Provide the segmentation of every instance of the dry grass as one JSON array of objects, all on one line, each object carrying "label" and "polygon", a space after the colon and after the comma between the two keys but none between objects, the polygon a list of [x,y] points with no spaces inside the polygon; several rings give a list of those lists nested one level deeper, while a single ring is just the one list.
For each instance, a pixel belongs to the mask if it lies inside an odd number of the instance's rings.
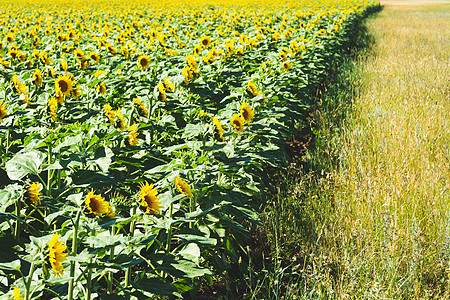
[{"label": "dry grass", "polygon": [[332,176],[339,185],[334,196],[337,204],[337,226],[342,229],[342,245],[353,245],[353,251],[344,251],[345,265],[340,288],[343,295],[350,295],[360,282],[348,281],[356,276],[365,280],[363,287],[380,297],[428,297],[434,295],[448,297],[450,289],[450,141],[449,57],[450,17],[448,4],[439,4],[435,1],[397,1],[383,1],[386,5],[382,13],[369,23],[369,30],[375,34],[376,44],[373,57],[362,63],[362,95],[353,101],[357,111],[339,140],[341,166]]}]

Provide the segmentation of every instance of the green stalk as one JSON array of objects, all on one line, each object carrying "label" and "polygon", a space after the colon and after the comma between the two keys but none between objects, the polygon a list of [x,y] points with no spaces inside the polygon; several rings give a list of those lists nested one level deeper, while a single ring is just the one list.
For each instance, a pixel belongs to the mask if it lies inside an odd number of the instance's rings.
[{"label": "green stalk", "polygon": [[[171,242],[172,236],[172,224],[169,225],[169,226],[167,238],[166,245],[166,252],[169,253],[170,251]],[[170,204],[169,214],[169,218],[172,219],[173,209],[173,203]]]},{"label": "green stalk", "polygon": [[[50,196],[51,185],[51,174],[52,170],[49,169],[48,171],[47,178],[47,196]],[[51,146],[52,145],[48,144],[48,163],[50,166],[51,162],[51,155],[52,149],[51,151]]]},{"label": "green stalk", "polygon": [[[85,294],[85,300],[90,300],[91,298],[92,280],[92,267],[88,266],[89,270],[88,271],[87,280],[87,284]],[[90,265],[92,262],[92,258],[90,261]]]},{"label": "green stalk", "polygon": [[[129,267],[126,269],[125,276],[125,288],[129,286],[131,279],[131,267]],[[135,219],[131,222],[130,229],[130,236],[133,237],[136,224],[136,220]],[[136,214],[136,206],[133,206],[131,214],[131,218],[132,217]]]},{"label": "green stalk", "polygon": [[[15,238],[18,242],[20,238],[20,224],[19,220],[16,220],[15,228],[14,233]],[[20,211],[21,209],[20,200],[16,202],[16,214],[19,219],[20,217]]]},{"label": "green stalk", "polygon": [[30,290],[31,286],[32,279],[35,268],[35,265],[34,260],[31,264],[30,271],[28,277],[28,279],[26,283],[26,287],[24,300],[29,300],[31,296]]},{"label": "green stalk", "polygon": [[[81,215],[82,207],[80,207],[77,213],[75,222],[74,226],[74,230],[72,246],[72,250],[71,254],[76,256],[77,252],[77,240],[78,232],[79,220]],[[69,280],[68,293],[68,300],[73,300],[74,279],[75,273],[75,263],[76,262],[72,261],[70,267],[70,275],[71,279]]]},{"label": "green stalk", "polygon": [[[108,275],[108,293],[112,294],[113,280],[113,273],[111,270]],[[114,257],[114,251],[115,247],[113,246],[110,251],[110,262]],[[114,226],[111,227],[111,231],[112,237],[114,234]]]}]

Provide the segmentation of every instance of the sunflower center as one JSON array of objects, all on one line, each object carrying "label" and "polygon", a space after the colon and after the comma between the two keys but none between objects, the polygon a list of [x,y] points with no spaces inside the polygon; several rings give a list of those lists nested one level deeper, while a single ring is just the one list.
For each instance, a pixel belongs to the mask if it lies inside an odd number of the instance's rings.
[{"label": "sunflower center", "polygon": [[91,209],[93,212],[97,212],[98,210],[98,204],[96,200],[95,199],[91,199],[90,205]]},{"label": "sunflower center", "polygon": [[206,46],[208,45],[208,40],[204,39],[202,42],[203,45]]},{"label": "sunflower center", "polygon": [[240,121],[238,120],[234,120],[233,123],[234,126],[238,128],[240,127]]},{"label": "sunflower center", "polygon": [[245,109],[242,111],[242,115],[245,120],[248,120],[249,118],[249,113],[247,109]]},{"label": "sunflower center", "polygon": [[58,82],[59,87],[62,93],[63,91],[63,93],[67,92],[68,88],[68,83],[66,81],[62,80]]},{"label": "sunflower center", "polygon": [[148,60],[146,58],[142,58],[140,63],[142,67],[143,66],[144,67],[148,65]]}]

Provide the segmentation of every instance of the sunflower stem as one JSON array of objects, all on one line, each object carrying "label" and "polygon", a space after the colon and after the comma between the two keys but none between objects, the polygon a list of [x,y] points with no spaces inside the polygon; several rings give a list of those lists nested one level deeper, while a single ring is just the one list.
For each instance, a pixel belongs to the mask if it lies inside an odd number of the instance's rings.
[{"label": "sunflower stem", "polygon": [[[71,254],[76,256],[77,252],[77,241],[78,229],[79,221],[81,214],[82,210],[82,206],[81,205],[77,213],[76,218],[74,225],[74,229],[72,245],[72,250]],[[72,261],[70,267],[70,277],[68,289],[68,300],[73,300],[74,279],[75,273],[75,263],[76,262]]]},{"label": "sunflower stem", "polygon": [[[170,223],[168,230],[166,245],[166,252],[169,253],[170,251],[171,242],[172,236],[172,224]],[[172,219],[173,209],[173,203],[170,204],[169,212],[169,216],[170,220]]]},{"label": "sunflower stem", "polygon": [[15,227],[14,234],[15,239],[18,241],[20,240],[20,223],[19,221],[20,217],[20,213],[21,209],[20,200],[16,202],[16,216],[19,218],[16,221]]},{"label": "sunflower stem", "polygon": [[[85,298],[86,300],[90,300],[91,298],[92,280],[92,267],[88,265],[89,270],[88,271],[87,280],[87,284],[85,292]],[[92,259],[91,258],[90,263],[92,263]]]},{"label": "sunflower stem", "polygon": [[[47,179],[47,186],[46,193],[47,191],[47,196],[50,196],[51,184],[50,186],[51,180],[51,169],[48,170]],[[51,146],[52,145],[48,144],[48,163],[50,166],[51,162],[51,155],[52,149],[51,151]]]},{"label": "sunflower stem", "polygon": [[[113,273],[111,270],[108,275],[108,293],[112,294],[113,282]],[[112,261],[114,257],[114,253],[115,247],[113,246],[110,251],[110,261]],[[114,236],[114,226],[112,226],[111,229],[111,235]]]},{"label": "sunflower stem", "polygon": [[28,279],[26,283],[25,291],[25,295],[24,300],[29,300],[31,295],[30,291],[33,274],[35,269],[35,265],[34,261],[32,261],[29,274],[28,277]]},{"label": "sunflower stem", "polygon": [[[125,288],[129,286],[131,278],[131,267],[129,267],[126,269],[125,276]],[[133,219],[130,226],[130,236],[133,237],[136,223],[136,219]],[[136,214],[136,206],[133,206],[131,214],[131,218],[132,217]]]}]

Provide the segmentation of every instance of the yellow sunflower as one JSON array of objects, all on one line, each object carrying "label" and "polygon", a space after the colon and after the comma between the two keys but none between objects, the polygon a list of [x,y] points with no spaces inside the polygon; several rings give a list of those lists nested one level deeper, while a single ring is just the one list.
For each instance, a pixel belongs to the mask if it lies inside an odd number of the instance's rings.
[{"label": "yellow sunflower", "polygon": [[61,62],[61,66],[62,70],[67,71],[68,67],[68,65],[65,59],[64,58]]},{"label": "yellow sunflower", "polygon": [[25,298],[21,297],[20,296],[20,289],[18,287],[14,287],[13,294],[13,296],[14,300],[22,300]]},{"label": "yellow sunflower", "polygon": [[101,62],[100,61],[100,56],[99,54],[95,52],[91,52],[89,56],[89,58],[93,60],[97,63]]},{"label": "yellow sunflower", "polygon": [[160,202],[158,197],[157,196],[158,193],[156,189],[151,183],[149,186],[148,182],[144,182],[146,183],[141,183],[140,188],[140,193],[139,197],[143,201],[139,204],[147,208],[145,213],[160,214],[161,202]]},{"label": "yellow sunflower", "polygon": [[106,92],[106,86],[104,82],[102,82],[98,84],[97,87],[97,91],[101,94],[107,93]]},{"label": "yellow sunflower", "polygon": [[53,120],[56,121],[57,117],[57,115],[56,111],[58,107],[58,101],[55,97],[51,97],[53,98],[48,99],[48,107],[49,113]]},{"label": "yellow sunflower", "polygon": [[187,182],[186,182],[178,176],[175,179],[175,184],[178,190],[182,193],[188,195],[188,197],[192,198],[193,196],[191,189]]},{"label": "yellow sunflower", "polygon": [[72,90],[72,80],[66,75],[62,76],[59,76],[57,80],[55,82],[55,86],[56,90],[67,96],[71,94],[70,93]]},{"label": "yellow sunflower", "polygon": [[254,117],[254,113],[253,109],[249,106],[247,102],[245,102],[240,105],[240,107],[241,115],[243,119],[244,119],[246,123],[250,123],[251,121]]},{"label": "yellow sunflower", "polygon": [[289,61],[285,61],[282,65],[285,71],[287,71],[291,69],[291,63]]},{"label": "yellow sunflower", "polygon": [[139,134],[137,131],[137,127],[135,124],[129,127],[128,127],[127,131],[129,131],[127,141],[128,139],[128,144],[132,146],[136,146],[138,144],[138,140],[137,137]]},{"label": "yellow sunflower", "polygon": [[41,204],[41,200],[39,196],[40,195],[41,195],[40,191],[40,187],[38,183],[36,182],[30,185],[28,189],[28,195],[31,201],[34,206],[37,206]]},{"label": "yellow sunflower", "polygon": [[6,105],[2,103],[1,99],[0,101],[0,122],[2,122],[4,117],[6,117],[8,114],[6,109]]},{"label": "yellow sunflower", "polygon": [[231,123],[235,132],[239,133],[244,131],[244,126],[245,122],[244,118],[240,115],[236,114],[234,114],[232,118],[230,120]]},{"label": "yellow sunflower", "polygon": [[139,68],[145,69],[149,66],[150,62],[150,60],[149,56],[145,55],[143,55],[138,58],[138,64]]},{"label": "yellow sunflower", "polygon": [[94,191],[90,191],[87,196],[85,200],[86,205],[89,211],[89,212],[101,217],[109,213],[109,209],[110,211],[108,202],[104,200],[104,198],[100,195],[96,195],[95,196]]},{"label": "yellow sunflower", "polygon": [[250,81],[249,81],[247,85],[247,88],[250,94],[254,96],[256,96],[260,94],[260,93],[257,89],[254,83]]},{"label": "yellow sunflower", "polygon": [[56,275],[60,277],[64,272],[64,267],[62,266],[62,262],[68,259],[65,256],[69,253],[63,253],[67,248],[67,246],[63,244],[63,242],[62,241],[58,241],[60,236],[59,234],[54,234],[51,239],[48,245],[49,249],[49,260],[54,273]]},{"label": "yellow sunflower", "polygon": [[204,47],[209,47],[211,44],[211,38],[209,36],[205,36],[201,38],[201,45]]},{"label": "yellow sunflower", "polygon": [[38,86],[42,84],[43,77],[42,76],[42,72],[38,69],[36,69],[34,74],[33,75],[34,79],[34,83],[37,87]]},{"label": "yellow sunflower", "polygon": [[133,100],[136,105],[138,108],[139,115],[143,116],[144,117],[148,117],[148,111],[145,106],[139,98],[134,98]]},{"label": "yellow sunflower", "polygon": [[223,136],[224,130],[221,123],[219,121],[217,116],[214,116],[212,119],[215,126],[215,137],[217,140],[224,141],[224,137]]}]

